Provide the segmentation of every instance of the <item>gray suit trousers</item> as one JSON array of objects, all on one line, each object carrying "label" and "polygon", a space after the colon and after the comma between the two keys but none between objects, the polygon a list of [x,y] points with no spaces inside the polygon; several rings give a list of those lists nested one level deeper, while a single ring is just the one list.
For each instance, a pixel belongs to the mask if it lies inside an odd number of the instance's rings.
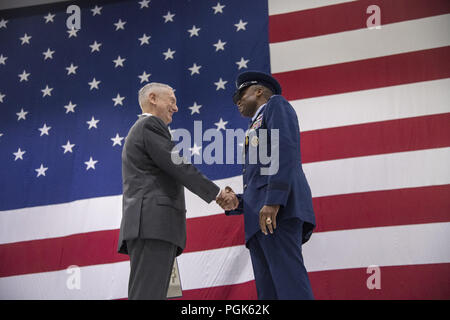
[{"label": "gray suit trousers", "polygon": [[131,266],[128,291],[128,300],[165,300],[167,297],[167,293],[175,257],[176,258],[177,246],[169,242],[155,239],[138,239],[127,240],[127,246],[130,258],[130,266]]}]

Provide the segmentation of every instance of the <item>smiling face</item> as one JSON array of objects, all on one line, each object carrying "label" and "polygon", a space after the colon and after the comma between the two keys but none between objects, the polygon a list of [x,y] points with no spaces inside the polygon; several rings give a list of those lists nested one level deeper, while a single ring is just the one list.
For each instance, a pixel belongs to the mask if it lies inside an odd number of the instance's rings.
[{"label": "smiling face", "polygon": [[161,119],[166,124],[171,124],[172,120],[173,113],[177,112],[178,110],[176,103],[176,98],[173,90],[168,88],[159,88],[153,92],[149,93],[149,100],[152,106],[151,113]]}]

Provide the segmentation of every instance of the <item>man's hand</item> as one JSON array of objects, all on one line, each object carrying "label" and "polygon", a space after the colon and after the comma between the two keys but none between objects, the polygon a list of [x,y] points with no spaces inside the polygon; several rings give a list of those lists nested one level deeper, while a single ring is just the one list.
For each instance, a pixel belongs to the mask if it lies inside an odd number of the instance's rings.
[{"label": "man's hand", "polygon": [[225,210],[234,210],[238,207],[239,203],[239,201],[234,192],[228,185],[225,189],[222,189],[220,193],[216,199],[217,204],[218,204]]},{"label": "man's hand", "polygon": [[264,205],[260,211],[259,213],[260,219],[260,221],[259,219],[261,231],[266,235],[267,235],[267,229],[268,227],[270,233],[273,234],[273,230],[276,229],[276,217],[280,207],[279,205]]}]

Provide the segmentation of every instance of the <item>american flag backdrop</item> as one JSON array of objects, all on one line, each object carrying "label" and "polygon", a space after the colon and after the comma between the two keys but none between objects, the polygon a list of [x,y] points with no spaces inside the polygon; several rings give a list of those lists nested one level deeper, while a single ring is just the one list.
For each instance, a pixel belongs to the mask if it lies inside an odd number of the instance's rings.
[{"label": "american flag backdrop", "polygon": [[[192,132],[191,160],[203,152],[210,142],[194,138],[194,121],[201,121],[202,129],[217,129],[225,137],[225,129],[247,128],[248,120],[241,117],[231,100],[237,74],[247,70],[269,71],[281,82],[283,93],[297,111],[301,132],[303,166],[312,190],[318,228],[302,249],[316,299],[450,299],[450,2],[446,0],[257,0],[186,0],[96,1],[62,3],[0,11],[0,299],[126,299],[129,269],[128,256],[116,253],[121,214],[121,153],[125,137],[140,112],[136,91],[150,81],[167,83],[176,89],[179,112],[174,115],[170,130],[186,129]],[[249,252],[244,245],[243,216],[226,217],[218,204],[207,204],[186,189],[187,221],[187,248],[178,259],[183,299],[257,299]],[[240,164],[199,164],[195,165],[221,187],[229,185],[237,192],[243,192]],[[81,29],[68,30],[66,7],[75,4],[81,9]],[[70,266],[79,266],[80,287],[69,287]],[[376,4],[382,24],[377,28],[367,28],[374,12],[367,9]],[[234,141],[237,157],[242,141]],[[375,274],[380,282],[374,287],[370,285]]]}]

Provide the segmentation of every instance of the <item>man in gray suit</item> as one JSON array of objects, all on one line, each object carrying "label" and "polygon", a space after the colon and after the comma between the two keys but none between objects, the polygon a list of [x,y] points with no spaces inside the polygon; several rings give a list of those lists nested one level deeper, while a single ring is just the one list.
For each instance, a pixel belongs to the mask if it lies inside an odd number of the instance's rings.
[{"label": "man in gray suit", "polygon": [[172,120],[173,113],[178,111],[173,89],[168,85],[157,83],[149,83],[139,90],[139,103],[143,113],[129,131],[122,152],[123,206],[123,214],[120,228],[118,252],[130,255],[130,274],[128,291],[129,299],[166,299],[172,269],[175,257],[181,254],[186,245],[186,214],[184,192],[184,186],[208,203],[217,200],[233,209],[238,205],[234,194],[225,189],[221,191],[219,187],[208,179],[198,170],[193,165],[179,161],[172,161],[174,144],[167,126]]}]

